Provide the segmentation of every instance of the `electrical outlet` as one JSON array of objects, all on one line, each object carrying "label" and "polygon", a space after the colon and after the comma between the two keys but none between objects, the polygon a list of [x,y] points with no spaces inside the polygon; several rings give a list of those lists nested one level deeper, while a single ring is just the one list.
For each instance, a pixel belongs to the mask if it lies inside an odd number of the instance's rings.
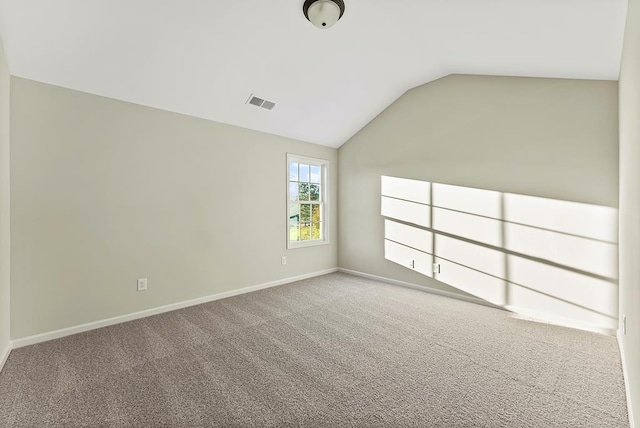
[{"label": "electrical outlet", "polygon": [[623,315],[622,321],[622,325],[623,335],[626,335],[627,333],[627,319],[626,315]]},{"label": "electrical outlet", "polygon": [[409,263],[409,267],[411,268],[415,268],[415,261],[413,260],[412,259]]},{"label": "electrical outlet", "polygon": [[433,273],[435,273],[437,274],[441,273],[441,265],[438,263],[434,263],[433,266]]},{"label": "electrical outlet", "polygon": [[287,258],[288,257],[284,256],[281,259],[281,263],[282,265],[286,265],[287,263]]},{"label": "electrical outlet", "polygon": [[148,282],[147,278],[142,278],[137,280],[137,290],[140,291],[146,291],[147,289]]}]

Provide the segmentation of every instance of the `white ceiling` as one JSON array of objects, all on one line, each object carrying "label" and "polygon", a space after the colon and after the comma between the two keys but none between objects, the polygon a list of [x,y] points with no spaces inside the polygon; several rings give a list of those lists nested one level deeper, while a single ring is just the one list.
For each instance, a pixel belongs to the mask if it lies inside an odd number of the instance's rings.
[{"label": "white ceiling", "polygon": [[[346,14],[333,28],[321,31],[304,19],[301,0],[0,0],[0,31],[12,75],[100,95],[338,148],[408,89],[452,73],[617,80],[618,76],[627,0],[346,0]],[[278,103],[272,112],[245,104],[251,93]]]}]

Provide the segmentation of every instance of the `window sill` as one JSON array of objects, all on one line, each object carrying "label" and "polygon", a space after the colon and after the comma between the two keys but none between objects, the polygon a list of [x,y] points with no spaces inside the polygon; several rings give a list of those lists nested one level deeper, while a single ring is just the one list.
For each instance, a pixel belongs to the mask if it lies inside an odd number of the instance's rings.
[{"label": "window sill", "polygon": [[288,242],[287,247],[287,249],[294,249],[311,247],[327,245],[330,244],[329,240],[316,240],[312,241],[302,241]]}]

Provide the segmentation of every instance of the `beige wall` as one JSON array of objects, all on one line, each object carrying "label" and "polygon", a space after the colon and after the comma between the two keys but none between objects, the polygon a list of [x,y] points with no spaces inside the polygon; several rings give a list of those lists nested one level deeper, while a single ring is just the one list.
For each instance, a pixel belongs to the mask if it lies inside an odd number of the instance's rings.
[{"label": "beige wall", "polygon": [[627,334],[621,336],[621,345],[626,361],[628,386],[632,399],[630,405],[637,424],[640,417],[640,239],[640,59],[640,0],[629,0],[619,87],[620,93],[620,312],[627,316]]},{"label": "beige wall", "polygon": [[[595,264],[606,263],[600,271],[591,271],[591,266],[573,266],[554,259],[555,239],[572,241],[565,248],[581,248],[570,232],[559,230],[550,240],[542,236],[539,248],[533,250],[524,261],[542,272],[540,283],[521,287],[512,280],[514,263],[490,248],[468,246],[466,239],[476,241],[473,233],[485,232],[485,225],[471,226],[465,234],[449,227],[448,232],[463,239],[454,243],[469,249],[469,263],[449,264],[439,279],[453,272],[459,281],[435,281],[421,273],[385,259],[385,225],[381,210],[381,175],[463,187],[449,189],[449,195],[475,188],[491,191],[478,193],[478,199],[505,198],[507,194],[527,195],[541,210],[537,228],[529,229],[541,236],[554,227],[542,225],[549,219],[571,226],[571,218],[561,218],[563,209],[603,213],[603,218],[613,219],[586,230],[587,242],[598,244],[600,230],[606,230],[617,242],[618,165],[617,82],[452,75],[409,91],[339,149],[339,207],[339,264],[343,268],[459,293],[461,288],[473,295],[486,298],[477,270],[511,281],[498,283],[488,276],[487,287],[503,287],[486,300],[505,306],[515,306],[561,319],[566,318],[602,329],[615,329],[617,325],[617,249],[615,244],[604,243],[608,260],[594,260]],[[595,290],[593,295],[563,287],[576,278]],[[472,265],[480,260],[480,254],[495,265],[496,272]],[[605,318],[590,309],[598,308],[601,293],[607,300]],[[452,197],[453,205],[467,201],[467,196]],[[486,228],[500,227],[499,223],[489,219]],[[544,278],[547,274],[553,276],[553,286]],[[464,214],[469,221],[483,218]],[[520,275],[527,281],[533,274]],[[565,255],[568,260],[580,253]],[[498,247],[503,244],[483,241]],[[548,288],[535,291],[537,286]],[[536,299],[541,300],[527,308]]]},{"label": "beige wall", "polygon": [[[337,150],[82,93],[14,77],[12,81],[12,172],[11,179],[12,247],[11,332],[15,339],[181,301],[337,267],[337,238],[334,230],[330,245],[286,251],[286,152],[331,160],[331,199],[337,194]],[[136,278],[148,277],[149,291],[136,292]],[[336,225],[337,208],[332,199],[331,224]],[[281,256],[288,256],[287,266],[281,266]]]},{"label": "beige wall", "polygon": [[9,299],[10,293],[10,195],[10,77],[7,63],[1,41],[0,42],[0,359],[2,359],[4,351],[8,346],[10,337],[9,316],[10,304]]}]

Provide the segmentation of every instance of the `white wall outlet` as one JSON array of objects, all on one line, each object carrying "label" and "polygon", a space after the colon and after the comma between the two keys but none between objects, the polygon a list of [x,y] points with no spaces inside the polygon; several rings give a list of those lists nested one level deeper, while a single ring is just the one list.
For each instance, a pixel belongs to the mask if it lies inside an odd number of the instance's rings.
[{"label": "white wall outlet", "polygon": [[288,257],[284,256],[281,259],[281,263],[282,265],[286,265],[287,263],[287,258]]},{"label": "white wall outlet", "polygon": [[411,268],[415,268],[415,260],[411,260],[408,265]]},{"label": "white wall outlet", "polygon": [[441,273],[441,265],[438,263],[434,263],[433,266],[433,273],[435,273],[437,274]]},{"label": "white wall outlet", "polygon": [[137,290],[140,291],[146,291],[147,289],[148,282],[147,278],[142,278],[137,280]]},{"label": "white wall outlet", "polygon": [[626,335],[627,333],[627,319],[626,315],[623,315],[622,320],[622,325],[623,335]]}]

